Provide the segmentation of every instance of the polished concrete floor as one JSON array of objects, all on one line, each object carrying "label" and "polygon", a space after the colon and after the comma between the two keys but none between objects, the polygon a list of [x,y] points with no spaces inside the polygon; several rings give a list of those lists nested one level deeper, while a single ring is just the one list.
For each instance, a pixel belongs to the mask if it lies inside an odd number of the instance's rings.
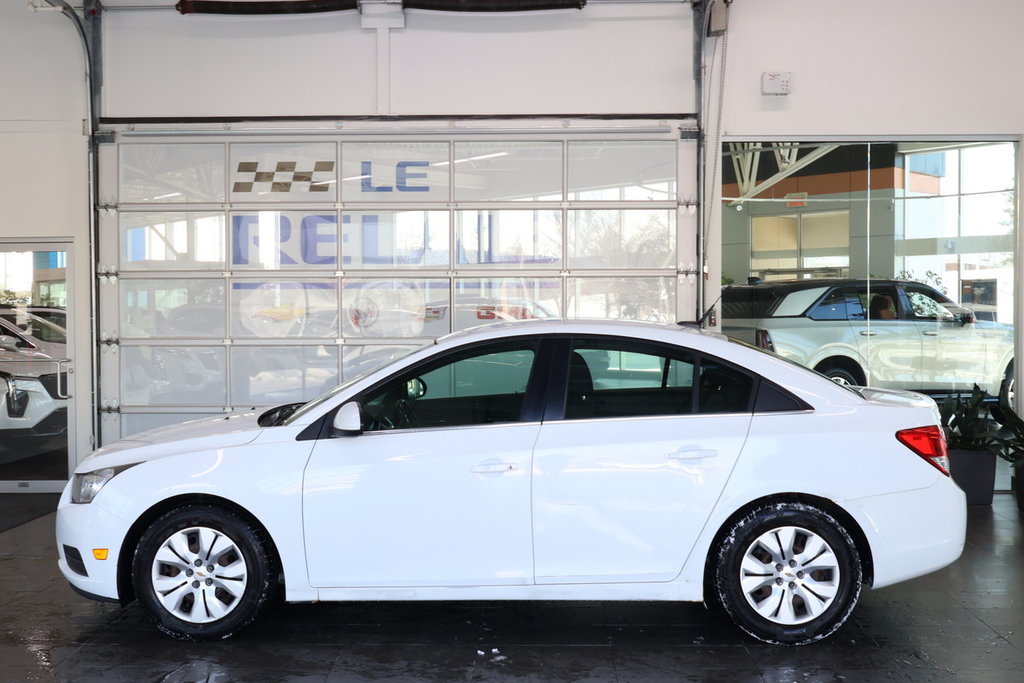
[{"label": "polished concrete floor", "polygon": [[1024,529],[1012,495],[998,493],[992,506],[970,507],[967,551],[955,565],[929,576],[877,591],[866,591],[850,622],[827,641],[797,649],[759,645],[698,604],[588,602],[515,604],[502,602],[393,604],[370,603],[276,606],[248,629],[228,641],[201,644],[176,642],[156,632],[134,604],[125,609],[80,598],[69,589],[56,568],[51,513],[0,534],[0,681],[160,681],[165,683],[291,681],[782,681],[1024,681]]}]

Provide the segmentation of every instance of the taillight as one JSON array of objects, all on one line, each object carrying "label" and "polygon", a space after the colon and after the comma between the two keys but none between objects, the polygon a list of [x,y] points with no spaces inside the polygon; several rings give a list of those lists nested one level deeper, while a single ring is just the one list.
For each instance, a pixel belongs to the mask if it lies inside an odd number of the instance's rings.
[{"label": "taillight", "polygon": [[947,476],[949,476],[949,460],[945,437],[943,431],[936,425],[922,427],[898,431],[895,436],[898,440]]},{"label": "taillight", "polygon": [[770,336],[767,330],[757,329],[755,338],[757,347],[774,352],[775,349]]}]

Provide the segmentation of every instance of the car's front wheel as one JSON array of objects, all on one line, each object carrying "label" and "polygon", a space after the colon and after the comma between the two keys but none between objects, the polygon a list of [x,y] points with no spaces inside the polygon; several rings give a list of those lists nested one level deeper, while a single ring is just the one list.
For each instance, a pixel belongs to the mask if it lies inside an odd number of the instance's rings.
[{"label": "car's front wheel", "polygon": [[136,595],[148,617],[163,631],[174,637],[190,640],[226,638],[252,621],[274,591],[276,582],[267,541],[259,528],[229,510],[209,505],[187,505],[169,511],[156,520],[143,534],[137,546],[133,561],[133,582]]},{"label": "car's front wheel", "polygon": [[728,528],[714,560],[713,589],[717,600],[738,626],[751,635],[765,642],[795,645],[805,644],[829,636],[846,621],[856,604],[862,585],[861,565],[856,547],[850,535],[836,519],[821,509],[801,503],[764,504],[752,510]]}]

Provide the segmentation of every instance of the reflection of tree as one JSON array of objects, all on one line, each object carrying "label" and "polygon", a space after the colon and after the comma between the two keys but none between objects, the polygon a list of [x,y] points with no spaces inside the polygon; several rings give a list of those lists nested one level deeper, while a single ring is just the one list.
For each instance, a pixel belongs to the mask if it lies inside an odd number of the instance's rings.
[{"label": "reflection of tree", "polygon": [[0,305],[28,305],[31,301],[31,296],[20,296],[12,290],[5,289],[0,292]]},{"label": "reflection of tree", "polygon": [[600,318],[644,320],[665,322],[669,320],[674,299],[671,291],[673,278],[652,278],[581,278],[576,281],[575,291],[570,294],[570,298],[575,298],[575,302],[570,303],[570,310],[574,310],[577,316],[583,318]]},{"label": "reflection of tree", "polygon": [[948,290],[943,284],[942,277],[937,273],[930,270],[926,271],[925,276],[921,277],[916,276],[912,271],[907,270],[903,270],[896,274],[896,279],[923,283],[931,286],[944,294],[948,294]]},{"label": "reflection of tree", "polygon": [[597,267],[622,268],[661,268],[669,266],[673,251],[671,238],[672,232],[664,220],[666,212],[649,212],[645,221],[627,225],[627,212],[605,211],[578,212],[573,248],[578,262],[583,261],[582,265]]}]

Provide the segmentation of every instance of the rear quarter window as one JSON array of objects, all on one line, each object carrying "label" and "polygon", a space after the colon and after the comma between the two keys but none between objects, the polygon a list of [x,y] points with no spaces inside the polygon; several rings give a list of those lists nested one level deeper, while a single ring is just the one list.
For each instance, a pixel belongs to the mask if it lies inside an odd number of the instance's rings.
[{"label": "rear quarter window", "polygon": [[804,290],[794,291],[787,295],[779,304],[773,313],[774,317],[791,316],[797,316],[801,315],[828,290],[828,287],[817,287]]},{"label": "rear quarter window", "polygon": [[768,289],[755,289],[751,288],[733,289],[724,289],[722,296],[722,312],[724,318],[759,318],[766,317],[778,299],[776,292]]}]

